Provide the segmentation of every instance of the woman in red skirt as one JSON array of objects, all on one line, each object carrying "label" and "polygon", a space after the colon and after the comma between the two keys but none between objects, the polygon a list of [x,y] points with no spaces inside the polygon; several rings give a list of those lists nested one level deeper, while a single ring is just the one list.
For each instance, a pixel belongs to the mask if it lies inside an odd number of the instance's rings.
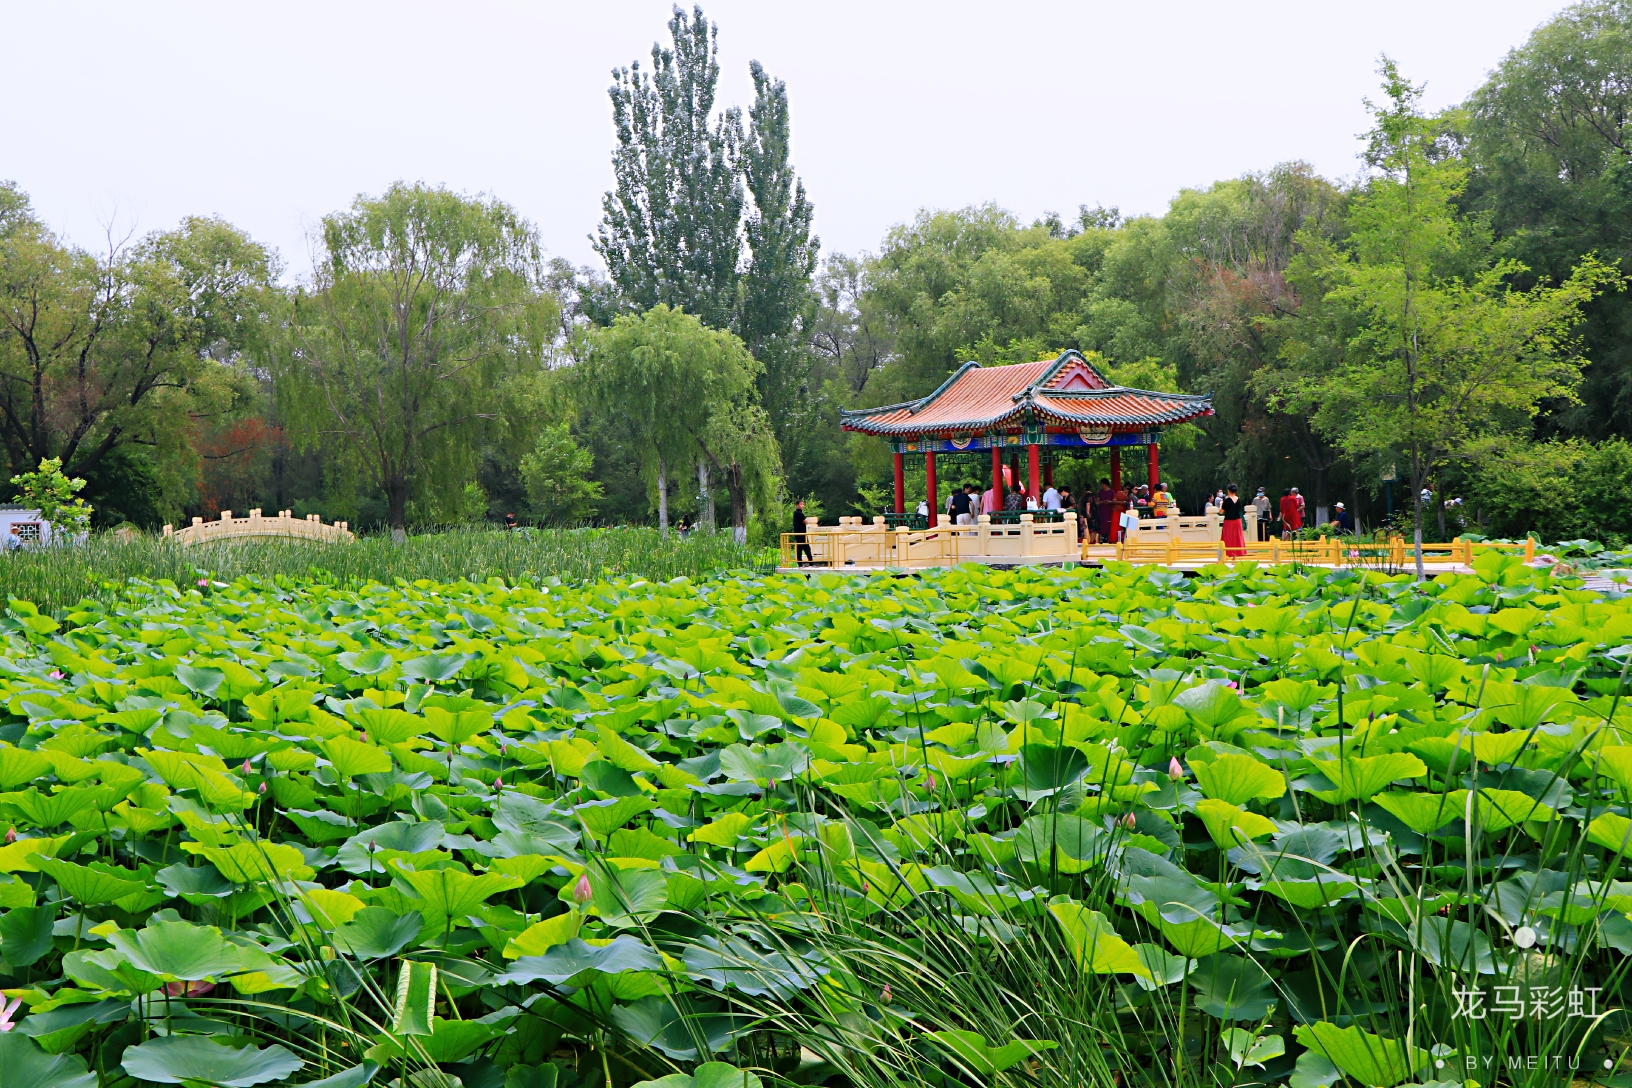
[{"label": "woman in red skirt", "polygon": [[1245,556],[1246,552],[1243,528],[1243,505],[1240,499],[1237,486],[1233,483],[1228,486],[1222,505],[1223,522],[1222,527],[1222,538],[1227,556],[1237,558]]}]

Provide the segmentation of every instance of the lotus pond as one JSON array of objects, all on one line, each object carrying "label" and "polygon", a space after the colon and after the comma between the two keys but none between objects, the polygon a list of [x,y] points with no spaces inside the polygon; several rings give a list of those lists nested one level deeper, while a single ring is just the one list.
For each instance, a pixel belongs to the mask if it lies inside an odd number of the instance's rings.
[{"label": "lotus pond", "polygon": [[142,583],[47,614],[15,599],[0,624],[0,909],[0,1083],[6,1088],[294,1084],[431,1088],[748,1088],[782,1085],[1237,1085],[1556,1084],[1589,1077],[1623,1088],[1632,879],[1621,880],[1632,821],[1632,716],[1624,705],[1632,603],[1492,554],[1476,573],[1422,583],[1372,572],[1210,568],[1194,579],[1152,569],[993,571],[970,567],[912,577],[338,585],[301,582]]}]

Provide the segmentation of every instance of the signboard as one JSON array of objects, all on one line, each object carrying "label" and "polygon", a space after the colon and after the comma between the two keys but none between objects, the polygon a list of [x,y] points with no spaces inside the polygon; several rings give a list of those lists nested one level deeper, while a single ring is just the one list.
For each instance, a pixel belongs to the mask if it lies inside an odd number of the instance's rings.
[{"label": "signboard", "polygon": [[1397,463],[1391,462],[1382,467],[1380,475],[1380,482],[1390,483],[1397,480]]}]

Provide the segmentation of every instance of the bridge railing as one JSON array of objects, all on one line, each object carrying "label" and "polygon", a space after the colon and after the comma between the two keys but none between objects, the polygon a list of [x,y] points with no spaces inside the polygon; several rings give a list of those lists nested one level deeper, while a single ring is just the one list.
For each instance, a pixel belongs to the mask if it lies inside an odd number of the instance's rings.
[{"label": "bridge railing", "polygon": [[167,524],[163,529],[164,537],[177,543],[189,544],[262,537],[285,537],[329,543],[351,542],[356,539],[347,522],[341,521],[325,524],[317,514],[296,519],[290,510],[282,510],[272,517],[263,516],[261,509],[252,509],[247,517],[234,518],[230,510],[222,511],[217,521],[194,517],[191,524],[180,529]]}]

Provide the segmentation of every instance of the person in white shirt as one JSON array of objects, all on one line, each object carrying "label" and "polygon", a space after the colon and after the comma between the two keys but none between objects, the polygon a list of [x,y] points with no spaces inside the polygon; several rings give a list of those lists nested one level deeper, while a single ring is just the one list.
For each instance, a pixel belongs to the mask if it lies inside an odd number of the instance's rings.
[{"label": "person in white shirt", "polygon": [[1053,511],[1057,511],[1061,509],[1061,499],[1059,491],[1051,485],[1043,492],[1042,499],[1042,504],[1044,509]]}]

